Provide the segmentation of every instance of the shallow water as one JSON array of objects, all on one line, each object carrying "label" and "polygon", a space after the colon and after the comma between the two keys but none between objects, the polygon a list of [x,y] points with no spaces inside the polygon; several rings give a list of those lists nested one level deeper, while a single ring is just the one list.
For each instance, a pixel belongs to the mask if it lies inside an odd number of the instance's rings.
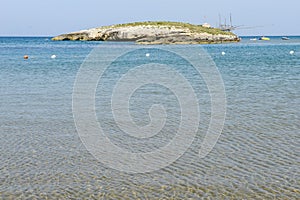
[{"label": "shallow water", "polygon": [[[81,64],[94,47],[101,45],[108,49],[134,45],[130,43],[73,42],[54,42],[47,38],[2,38],[0,40],[0,139],[0,194],[3,199],[29,198],[74,199],[189,199],[209,198],[229,199],[297,199],[300,195],[299,161],[300,72],[300,37],[293,37],[288,41],[283,41],[278,38],[271,38],[271,41],[251,41],[247,38],[243,38],[242,42],[237,44],[201,45],[214,60],[223,78],[226,90],[227,106],[226,120],[222,134],[212,152],[202,160],[198,156],[198,151],[208,126],[210,114],[210,98],[202,80],[198,80],[191,71],[183,72],[196,82],[192,84],[198,88],[201,121],[197,135],[193,143],[186,153],[170,166],[154,172],[139,174],[129,174],[108,168],[96,159],[86,150],[77,133],[72,112],[72,95],[75,78]],[[170,91],[165,88],[158,88],[154,85],[149,85],[137,91],[130,103],[134,120],[139,124],[149,124],[149,117],[144,117],[152,103],[163,103],[172,117],[167,123],[168,131],[150,139],[141,141],[129,139],[120,131],[114,122],[111,113],[99,110],[103,102],[107,104],[106,93],[96,92],[97,117],[104,125],[104,129],[110,131],[109,138],[122,147],[134,151],[150,151],[165,145],[174,135],[173,131],[178,125],[178,103]],[[107,86],[116,79],[117,70],[107,74]],[[25,54],[29,55],[29,60],[22,60]],[[58,55],[55,60],[50,58],[52,54]],[[194,44],[191,50],[201,47]],[[289,55],[291,50],[295,51],[295,55]]]}]

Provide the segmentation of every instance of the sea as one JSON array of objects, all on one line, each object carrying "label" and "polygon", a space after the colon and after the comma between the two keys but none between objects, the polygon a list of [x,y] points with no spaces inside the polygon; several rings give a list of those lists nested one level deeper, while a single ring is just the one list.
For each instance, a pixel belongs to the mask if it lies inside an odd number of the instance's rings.
[{"label": "sea", "polygon": [[[220,134],[210,152],[204,157],[199,156],[199,150],[208,132],[213,115],[212,102],[213,96],[206,80],[174,54],[159,50],[163,46],[140,46],[130,42],[72,41],[52,41],[50,37],[0,37],[0,199],[300,199],[300,36],[289,36],[290,40],[283,40],[279,37],[270,37],[270,41],[249,40],[256,37],[243,37],[240,43],[168,46],[171,53],[172,48],[184,48],[184,52],[191,55],[201,49],[209,56],[221,78],[217,84],[224,86],[226,113]],[[174,95],[172,88],[153,83],[145,84],[130,93],[132,97],[128,101],[129,115],[136,126],[148,125],[156,115],[152,105],[160,105],[165,107],[166,121],[156,135],[146,135],[141,128],[139,136],[127,134],[118,123],[112,110],[110,98],[114,92],[114,87],[136,64],[141,64],[153,56],[167,65],[173,66],[193,87],[199,108],[191,108],[195,104],[181,101],[179,96],[187,93],[179,91]],[[126,48],[136,48],[135,53],[147,55],[138,59],[120,55],[121,60],[104,73],[94,85],[94,99],[85,102],[95,106],[96,121],[101,125],[108,140],[99,140],[99,148],[103,153],[94,154],[88,144],[88,130],[92,125],[89,118],[81,117],[79,123],[77,116],[81,112],[74,111],[74,93],[79,74],[85,74],[81,70],[91,54],[97,48],[102,49],[101,59],[108,59],[110,53]],[[177,135],[184,111],[181,106],[199,111],[199,123],[193,139],[180,155],[163,166],[155,168],[158,164],[153,159],[148,162],[153,168],[145,166],[136,173],[130,169],[136,169],[140,163],[132,163],[129,168],[122,168],[122,163],[114,162],[124,159],[123,151],[140,156],[141,162],[152,152],[161,149],[166,152],[164,159],[169,160],[166,147]],[[122,150],[119,154],[111,151],[112,157],[108,157],[110,149],[105,148],[108,142]],[[156,80],[171,80],[169,73],[155,73]],[[88,83],[92,79],[87,76],[84,80]],[[184,150],[176,147],[173,152]],[[187,125],[184,130],[193,129]],[[23,58],[28,54],[28,59]]]}]

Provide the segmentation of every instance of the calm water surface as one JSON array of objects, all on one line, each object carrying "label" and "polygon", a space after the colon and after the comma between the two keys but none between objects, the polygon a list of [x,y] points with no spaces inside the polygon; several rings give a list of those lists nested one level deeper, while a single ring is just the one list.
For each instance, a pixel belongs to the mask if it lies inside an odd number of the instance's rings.
[{"label": "calm water surface", "polygon": [[[73,42],[54,42],[47,38],[7,38],[1,37],[0,42],[0,115],[0,197],[4,199],[24,199],[28,198],[51,199],[195,199],[203,198],[222,199],[299,199],[300,195],[300,119],[300,37],[293,37],[288,41],[283,41],[278,38],[271,38],[270,42],[252,41],[245,37],[239,44],[202,45],[213,58],[224,80],[227,100],[227,114],[223,132],[213,151],[203,159],[198,158],[198,151],[208,126],[210,114],[208,92],[202,80],[194,79],[199,98],[201,119],[197,136],[188,151],[173,164],[161,170],[150,173],[133,175],[107,168],[87,151],[77,134],[72,112],[72,94],[74,81],[81,64],[94,47],[101,45],[108,49],[134,45],[130,43]],[[153,103],[163,103],[174,118],[165,125],[176,129],[179,117],[178,102],[169,90],[150,85],[137,91],[129,105],[133,106],[132,114],[136,122],[144,125],[148,123],[147,111]],[[127,141],[127,137],[119,131],[109,113],[98,112],[98,119],[104,123],[105,129],[111,132],[110,138],[116,143],[134,151],[136,146],[140,151],[148,151],[166,145],[174,135],[172,130],[161,135],[145,141]],[[96,91],[97,108],[105,101],[103,93]],[[115,81],[115,72],[107,73],[106,80]],[[193,79],[194,74],[187,70],[185,74]],[[29,54],[29,60],[22,59],[25,54]],[[56,59],[50,59],[52,54],[58,55]],[[201,47],[194,44],[191,50]],[[291,50],[295,51],[295,55],[289,55]],[[227,54],[221,55],[222,50]]]}]

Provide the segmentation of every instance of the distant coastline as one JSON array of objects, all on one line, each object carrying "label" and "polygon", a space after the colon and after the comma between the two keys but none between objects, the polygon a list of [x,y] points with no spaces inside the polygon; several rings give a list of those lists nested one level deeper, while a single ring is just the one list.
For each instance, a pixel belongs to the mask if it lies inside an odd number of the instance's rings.
[{"label": "distant coastline", "polygon": [[120,24],[116,25],[99,27],[60,35],[52,38],[52,40],[59,41],[69,40],[76,41],[80,40],[87,41],[133,41],[139,44],[203,44],[233,42],[239,42],[240,38],[236,35],[231,32],[227,32],[216,28],[207,27],[200,25],[195,25],[187,23],[177,22],[136,22],[134,23]]}]

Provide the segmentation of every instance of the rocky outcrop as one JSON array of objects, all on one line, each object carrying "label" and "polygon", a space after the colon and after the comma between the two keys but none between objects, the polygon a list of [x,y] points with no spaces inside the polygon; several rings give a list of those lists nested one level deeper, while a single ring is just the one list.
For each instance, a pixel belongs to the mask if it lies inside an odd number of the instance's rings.
[{"label": "rocky outcrop", "polygon": [[202,26],[180,23],[169,23],[165,22],[160,24],[152,22],[146,22],[144,23],[138,23],[126,24],[111,26],[95,28],[87,30],[83,30],[78,32],[74,32],[66,34],[63,34],[53,38],[53,40],[74,40],[97,41],[134,41],[140,44],[188,44],[211,43],[232,42],[236,42],[240,39],[235,35],[231,33],[227,32],[223,32],[219,29],[200,27]]},{"label": "rocky outcrop", "polygon": [[235,36],[227,35],[215,35],[207,34],[203,33],[205,34],[175,34],[165,35],[154,37],[147,37],[140,39],[137,40],[137,43],[142,44],[203,44],[218,43],[231,42],[235,42],[239,41],[239,38]]}]

